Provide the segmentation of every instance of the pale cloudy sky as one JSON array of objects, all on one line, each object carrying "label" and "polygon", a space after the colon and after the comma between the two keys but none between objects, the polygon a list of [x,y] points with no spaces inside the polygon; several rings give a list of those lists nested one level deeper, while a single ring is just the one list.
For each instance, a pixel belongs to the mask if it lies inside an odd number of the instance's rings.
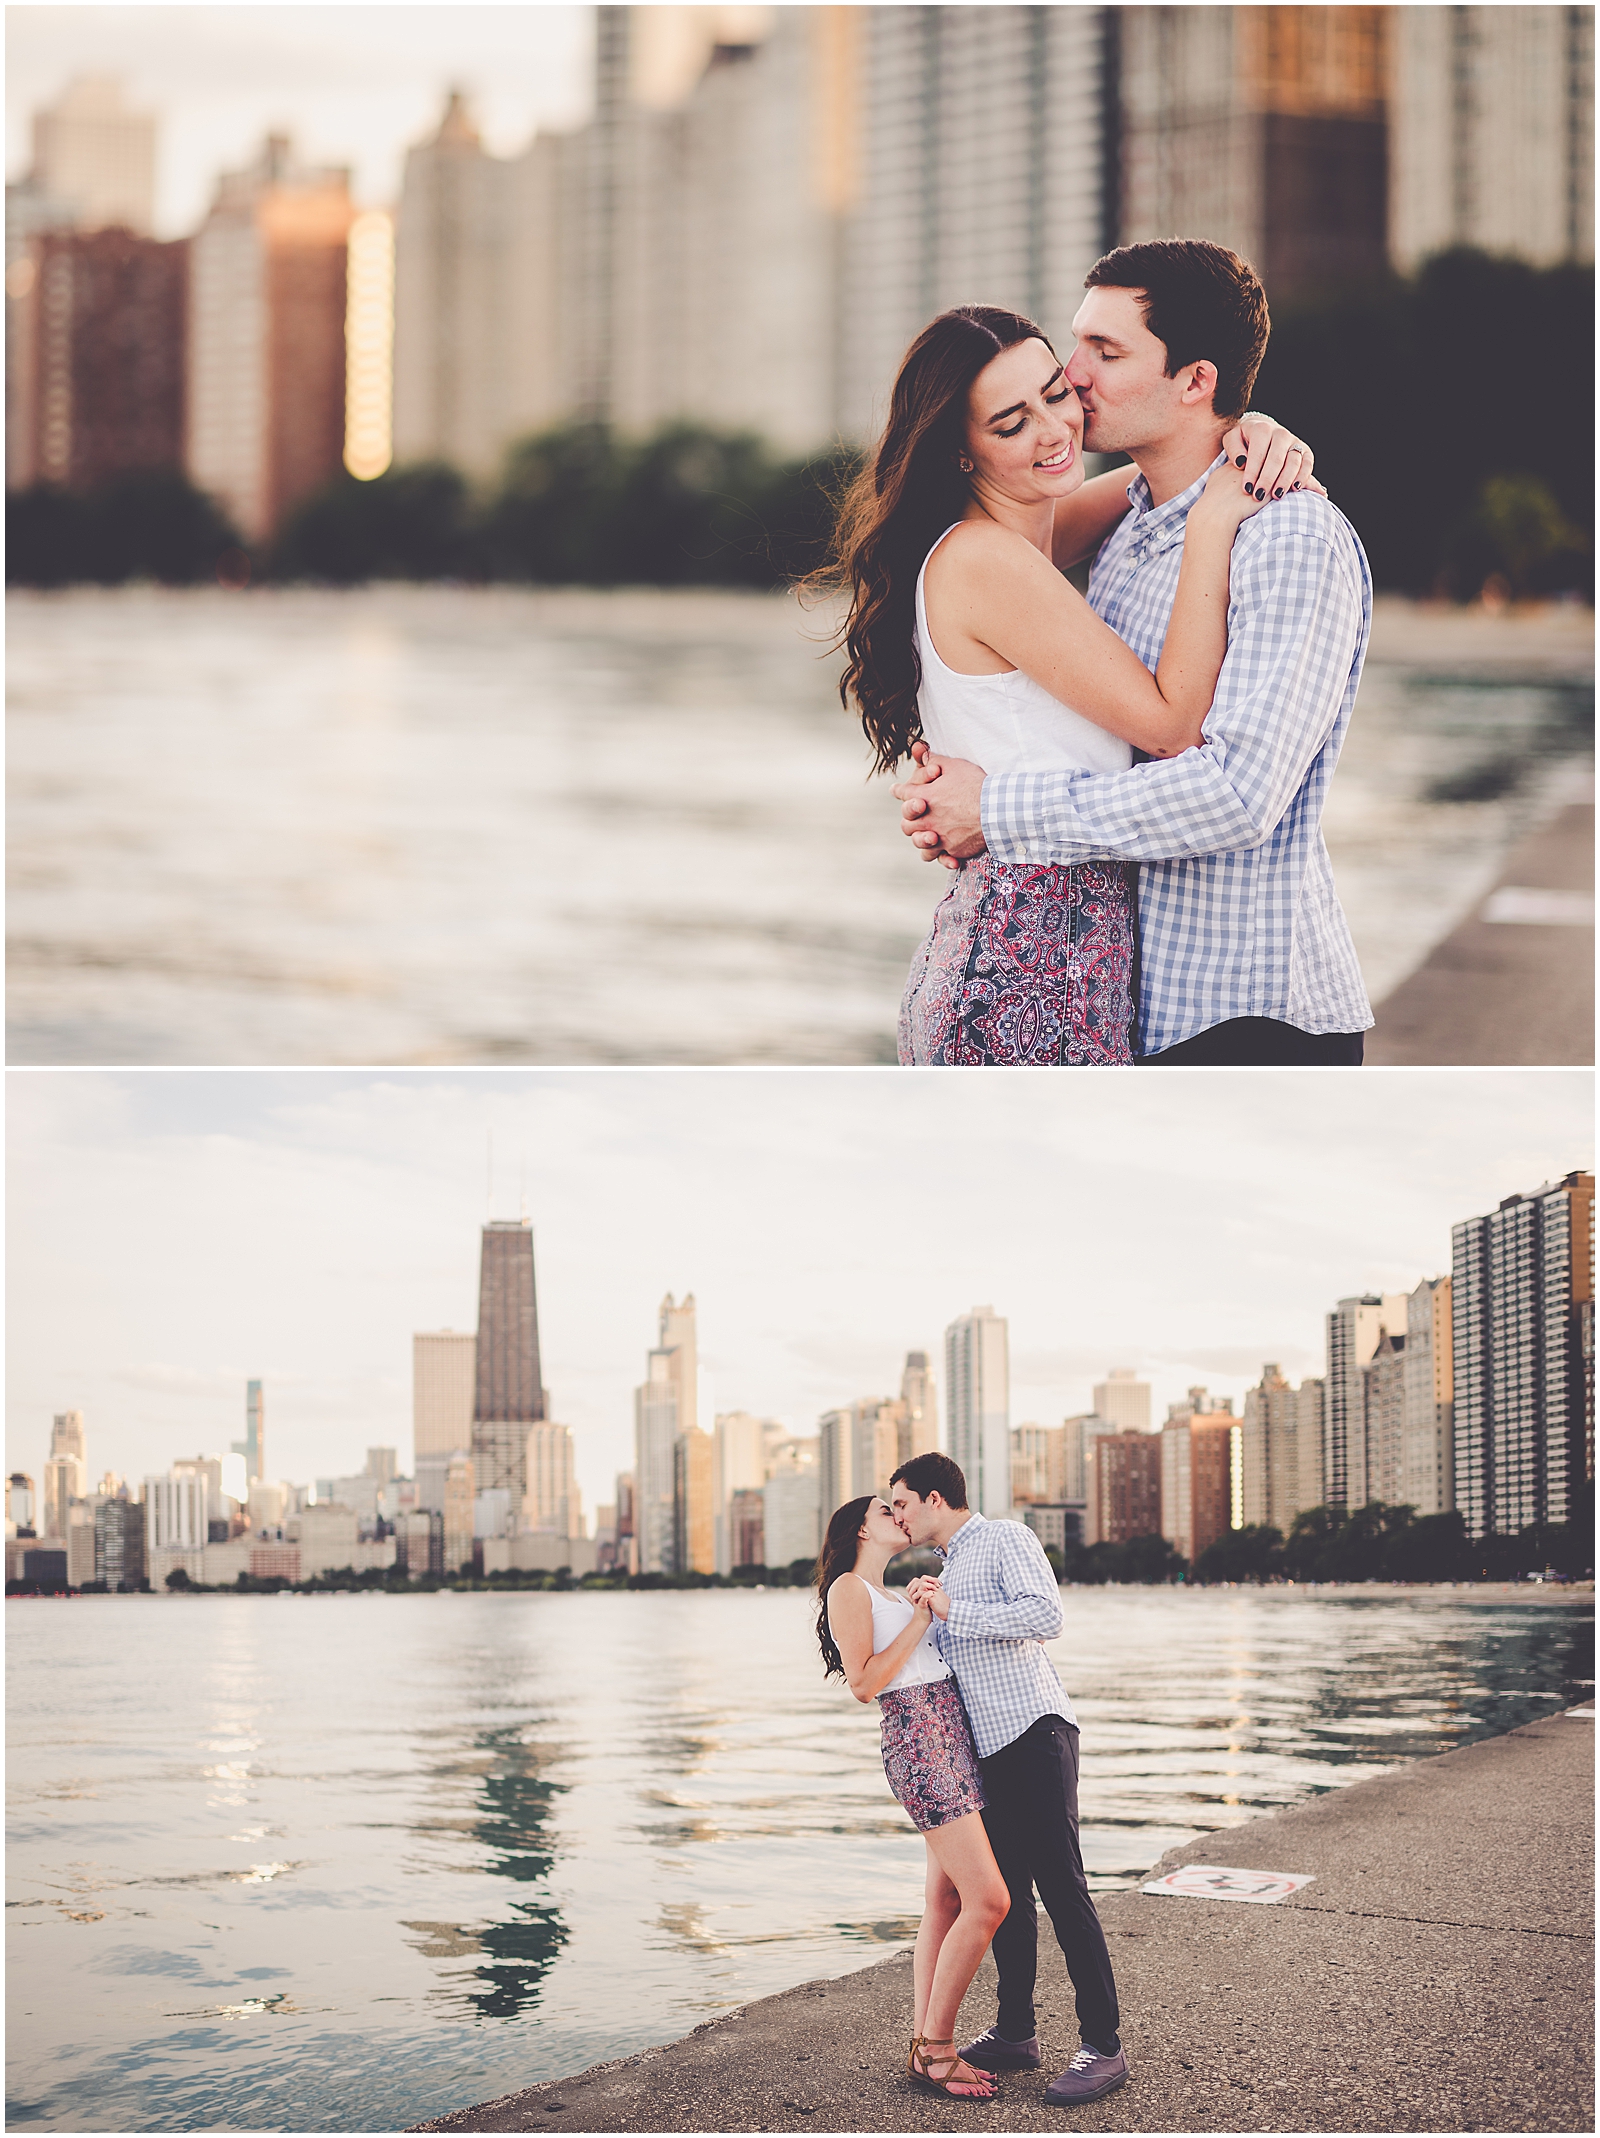
[{"label": "pale cloudy sky", "polygon": [[895,1387],[906,1348],[939,1352],[945,1324],[978,1302],[1010,1318],[1014,1423],[1087,1408],[1091,1382],[1113,1363],[1140,1366],[1154,1380],[1158,1415],[1194,1380],[1238,1397],[1271,1358],[1295,1377],[1321,1370],[1324,1312],[1341,1293],[1404,1288],[1449,1268],[1449,1224],[1591,1161],[1592,1076],[1580,1071],[902,1075],[894,1071],[11,1072],[8,1467],[40,1474],[52,1411],[85,1410],[91,1466],[137,1476],[242,1436],[244,1379],[267,1382],[270,1471],[302,1481],[359,1467],[369,1443],[410,1448],[410,1336],[415,1329],[473,1326],[488,1139],[494,1139],[496,1216],[515,1216],[523,1179],[535,1231],[546,1376],[558,1418],[574,1427],[588,1505],[631,1458],[631,1402],[663,1292],[693,1290],[717,1408],[748,1408],[810,1431],[821,1408]]},{"label": "pale cloudy sky", "polygon": [[594,11],[591,7],[528,5],[297,4],[270,5],[113,6],[91,5],[11,6],[6,11],[7,176],[16,177],[29,166],[29,115],[79,73],[119,74],[134,105],[158,114],[158,235],[185,236],[205,213],[218,171],[246,163],[268,130],[288,130],[307,161],[351,165],[362,205],[386,205],[396,198],[405,147],[435,128],[448,86],[467,89],[489,147],[501,155],[521,149],[538,126],[567,127],[584,118],[590,102]]}]

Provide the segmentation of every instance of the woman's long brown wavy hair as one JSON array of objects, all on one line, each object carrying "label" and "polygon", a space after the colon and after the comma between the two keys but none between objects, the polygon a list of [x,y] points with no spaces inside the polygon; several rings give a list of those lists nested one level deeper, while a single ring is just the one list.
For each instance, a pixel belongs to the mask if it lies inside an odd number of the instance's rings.
[{"label": "woman's long brown wavy hair", "polygon": [[845,1675],[843,1660],[828,1624],[827,1601],[830,1588],[840,1574],[853,1569],[860,1547],[860,1531],[868,1508],[876,1495],[866,1495],[844,1504],[831,1516],[813,1577],[820,1598],[816,1629],[825,1666],[825,1678]]},{"label": "woman's long brown wavy hair", "polygon": [[879,771],[892,771],[921,735],[916,699],[921,678],[915,642],[915,584],[936,537],[964,515],[970,494],[968,478],[961,470],[972,382],[1000,351],[1032,338],[1051,344],[1039,325],[1020,314],[992,306],[968,304],[942,313],[921,332],[905,355],[893,387],[889,417],[876,450],[846,491],[837,516],[832,561],[819,580],[850,592],[850,609],[838,643],[850,658],[838,690],[846,708],[854,698]]}]

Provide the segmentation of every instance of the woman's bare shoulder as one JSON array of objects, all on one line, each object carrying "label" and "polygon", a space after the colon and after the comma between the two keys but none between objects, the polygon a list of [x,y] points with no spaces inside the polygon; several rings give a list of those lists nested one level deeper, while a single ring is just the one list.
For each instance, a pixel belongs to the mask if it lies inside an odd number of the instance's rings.
[{"label": "woman's bare shoulder", "polygon": [[927,566],[927,583],[943,591],[970,588],[1037,575],[1056,576],[1055,568],[1024,535],[985,519],[959,522],[930,556]]}]

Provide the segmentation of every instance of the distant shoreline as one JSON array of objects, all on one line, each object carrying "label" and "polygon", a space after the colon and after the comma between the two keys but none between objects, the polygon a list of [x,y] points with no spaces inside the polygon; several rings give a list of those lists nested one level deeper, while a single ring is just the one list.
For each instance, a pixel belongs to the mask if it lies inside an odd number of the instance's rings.
[{"label": "distant shoreline", "polygon": [[[1213,1594],[1231,1591],[1276,1598],[1321,1597],[1355,1600],[1393,1600],[1410,1595],[1455,1594],[1464,1600],[1497,1598],[1549,1604],[1594,1596],[1593,1577],[1563,1581],[1398,1582],[1146,1583],[1061,1583],[1066,1593],[1095,1593],[1108,1589],[1141,1594],[1180,1591]],[[242,1590],[229,1585],[129,1592],[110,1601],[169,1600],[200,1597],[265,1598],[286,1596],[307,1599],[338,1595],[407,1596],[471,1594],[534,1595],[594,1593],[619,1594],[746,1594],[804,1590],[797,1584],[724,1582],[680,1588],[668,1585],[632,1591],[623,1582],[493,1583],[484,1581],[401,1587],[344,1585]],[[104,1591],[8,1591],[7,1602],[101,1600]]]}]

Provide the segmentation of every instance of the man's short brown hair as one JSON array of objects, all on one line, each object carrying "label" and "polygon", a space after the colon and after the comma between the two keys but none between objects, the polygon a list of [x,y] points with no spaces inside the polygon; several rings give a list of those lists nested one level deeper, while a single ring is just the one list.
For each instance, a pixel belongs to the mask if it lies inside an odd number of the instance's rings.
[{"label": "man's short brown hair", "polygon": [[1138,295],[1149,331],[1167,348],[1166,376],[1172,377],[1189,364],[1208,360],[1218,371],[1213,407],[1217,416],[1231,422],[1244,414],[1267,345],[1270,320],[1264,288],[1250,264],[1225,247],[1204,240],[1172,239],[1118,247],[1097,261],[1086,278],[1085,287],[1122,287]]},{"label": "man's short brown hair", "polygon": [[934,1450],[912,1458],[893,1472],[890,1483],[906,1482],[909,1490],[924,1500],[934,1491],[938,1492],[951,1509],[964,1510],[968,1506],[966,1482],[962,1469],[947,1455]]}]

